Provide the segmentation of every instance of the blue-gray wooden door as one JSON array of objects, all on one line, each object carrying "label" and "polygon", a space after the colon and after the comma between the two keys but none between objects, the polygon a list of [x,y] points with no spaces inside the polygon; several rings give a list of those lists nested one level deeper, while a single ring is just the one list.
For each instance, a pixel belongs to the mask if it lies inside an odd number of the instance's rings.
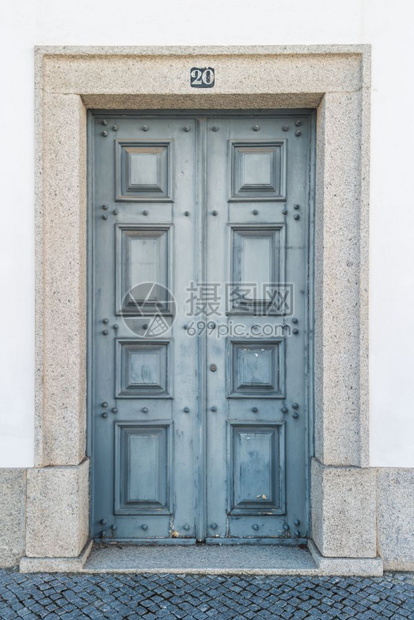
[{"label": "blue-gray wooden door", "polygon": [[250,540],[298,541],[308,535],[307,507],[309,354],[308,316],[311,137],[311,114],[300,112],[249,115],[96,113],[90,117],[90,154],[91,172],[89,225],[91,313],[89,366],[90,446],[92,461],[92,537],[107,540],[190,542],[203,539],[210,543]]}]

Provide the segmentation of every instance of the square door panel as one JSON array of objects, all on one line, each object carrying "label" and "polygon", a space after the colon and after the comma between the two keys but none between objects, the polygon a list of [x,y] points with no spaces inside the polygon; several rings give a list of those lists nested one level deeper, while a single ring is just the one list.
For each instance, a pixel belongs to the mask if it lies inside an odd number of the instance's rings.
[{"label": "square door panel", "polygon": [[167,141],[151,141],[117,140],[116,145],[116,201],[172,201],[171,188],[171,143]]},{"label": "square door panel", "polygon": [[284,438],[284,423],[276,424],[255,424],[229,424],[229,436],[230,470],[229,477],[230,487],[228,512],[232,515],[254,515],[285,514],[285,461]]},{"label": "square door panel", "polygon": [[151,316],[155,314],[172,315],[174,302],[169,291],[170,285],[170,277],[172,265],[170,233],[170,227],[166,226],[121,225],[116,227],[117,263],[116,269],[117,307],[117,313],[132,316]]},{"label": "square door panel", "polygon": [[170,514],[170,478],[171,472],[170,423],[143,424],[139,425],[135,423],[117,423],[115,439],[115,514]]},{"label": "square door panel", "polygon": [[232,226],[231,233],[231,283],[227,288],[227,311],[234,314],[272,315],[283,314],[285,306],[275,303],[277,295],[285,295],[285,279],[286,227],[282,224],[277,225],[244,225]]},{"label": "square door panel", "polygon": [[229,386],[228,397],[233,398],[285,398],[285,362],[284,349],[285,343],[283,338],[274,339],[239,341],[230,341],[229,364]]},{"label": "square door panel", "polygon": [[278,141],[253,141],[231,142],[231,186],[230,201],[286,201],[286,140]]},{"label": "square door panel", "polygon": [[117,339],[116,344],[116,398],[171,398],[169,389],[170,359],[170,341],[164,340],[157,340]]}]

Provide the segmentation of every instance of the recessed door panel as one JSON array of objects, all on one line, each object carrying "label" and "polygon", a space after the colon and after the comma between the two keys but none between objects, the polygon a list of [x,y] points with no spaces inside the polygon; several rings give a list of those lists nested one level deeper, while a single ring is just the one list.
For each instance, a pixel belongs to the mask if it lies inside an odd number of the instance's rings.
[{"label": "recessed door panel", "polygon": [[170,503],[171,492],[170,463],[170,424],[162,424],[121,424],[116,424],[115,489],[115,513],[132,515],[171,514]]},{"label": "recessed door panel", "polygon": [[283,514],[285,510],[285,485],[284,472],[285,468],[284,437],[284,424],[275,425],[254,423],[247,425],[242,425],[231,423],[229,428],[230,442],[229,482],[230,486],[229,495],[230,500],[229,515],[257,515],[267,516],[271,514]]},{"label": "recessed door panel", "polygon": [[[91,172],[92,177],[89,218],[90,276],[89,367],[90,451],[92,462],[92,496],[91,535],[95,540],[182,544],[263,541],[297,543],[308,536],[307,493],[308,449],[309,277],[308,260],[311,133],[312,114],[307,111],[249,113],[185,112],[178,113],[96,112],[90,118]],[[118,128],[112,132],[102,132],[102,123]]]},{"label": "recessed door panel", "polygon": [[171,142],[150,141],[120,140],[115,142],[116,148],[116,201],[156,201],[171,201]]},{"label": "recessed door panel", "polygon": [[134,316],[145,316],[155,314],[159,312],[166,315],[171,313],[170,296],[170,282],[172,267],[170,228],[139,225],[121,226],[116,227],[117,263],[117,303],[118,313]]},{"label": "recessed door panel", "polygon": [[230,141],[232,167],[231,174],[231,200],[264,201],[284,200],[286,192],[286,141],[246,141],[242,142]]},{"label": "recessed door panel", "polygon": [[117,385],[116,394],[117,398],[171,398],[170,389],[170,381],[171,365],[170,358],[172,354],[170,341],[142,339],[118,339],[116,343],[116,367]]},{"label": "recessed door panel", "polygon": [[253,225],[249,226],[231,225],[231,273],[230,278],[232,286],[228,287],[228,305],[230,313],[253,314],[275,314],[275,304],[272,304],[272,291],[285,282],[285,226],[281,224],[274,226]]},{"label": "recessed door panel", "polygon": [[230,388],[228,398],[283,398],[285,379],[284,356],[285,340],[282,338],[275,340],[268,339],[264,340],[255,339],[243,341],[229,341],[229,362],[230,360],[229,377]]},{"label": "recessed door panel", "polygon": [[256,283],[258,288],[258,292],[262,291],[265,283],[280,281],[281,262],[280,251],[280,228],[271,230],[254,228],[253,230],[245,229],[234,229],[234,259],[235,281],[239,280],[243,282],[248,282],[252,281]]}]

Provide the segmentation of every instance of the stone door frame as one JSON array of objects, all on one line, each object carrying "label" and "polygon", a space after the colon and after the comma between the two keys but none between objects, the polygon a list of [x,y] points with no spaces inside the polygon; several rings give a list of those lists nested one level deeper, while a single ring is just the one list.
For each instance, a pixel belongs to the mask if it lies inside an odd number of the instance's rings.
[{"label": "stone door frame", "polygon": [[[89,550],[89,462],[86,456],[87,380],[87,245],[86,241],[87,183],[87,109],[251,109],[316,108],[315,244],[314,424],[315,446],[312,467],[311,496],[312,552],[321,559],[350,558],[371,566],[376,557],[375,472],[369,466],[368,351],[368,228],[370,97],[370,45],[332,46],[170,47],[40,47],[35,50],[36,114],[36,398],[35,467],[28,471],[26,553],[22,563],[26,570],[51,567],[75,570],[83,564]],[[214,66],[217,80],[213,89],[191,89],[189,75],[192,66]]]}]

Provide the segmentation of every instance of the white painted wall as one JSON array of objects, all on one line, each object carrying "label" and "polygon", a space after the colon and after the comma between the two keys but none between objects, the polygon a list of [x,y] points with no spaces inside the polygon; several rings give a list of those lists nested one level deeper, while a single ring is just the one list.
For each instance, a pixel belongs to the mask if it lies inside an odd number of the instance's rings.
[{"label": "white painted wall", "polygon": [[33,136],[33,45],[49,45],[306,44],[372,43],[373,47],[372,153],[371,190],[371,464],[382,466],[414,466],[414,335],[411,322],[414,305],[414,124],[412,110],[414,98],[413,60],[414,56],[414,17],[411,0],[296,0],[160,0],[153,2],[137,0],[0,0],[1,81],[5,92],[0,101],[1,120],[0,165],[3,226],[1,230],[0,286],[2,302],[0,308],[0,467],[30,466],[33,462],[34,289]]}]

